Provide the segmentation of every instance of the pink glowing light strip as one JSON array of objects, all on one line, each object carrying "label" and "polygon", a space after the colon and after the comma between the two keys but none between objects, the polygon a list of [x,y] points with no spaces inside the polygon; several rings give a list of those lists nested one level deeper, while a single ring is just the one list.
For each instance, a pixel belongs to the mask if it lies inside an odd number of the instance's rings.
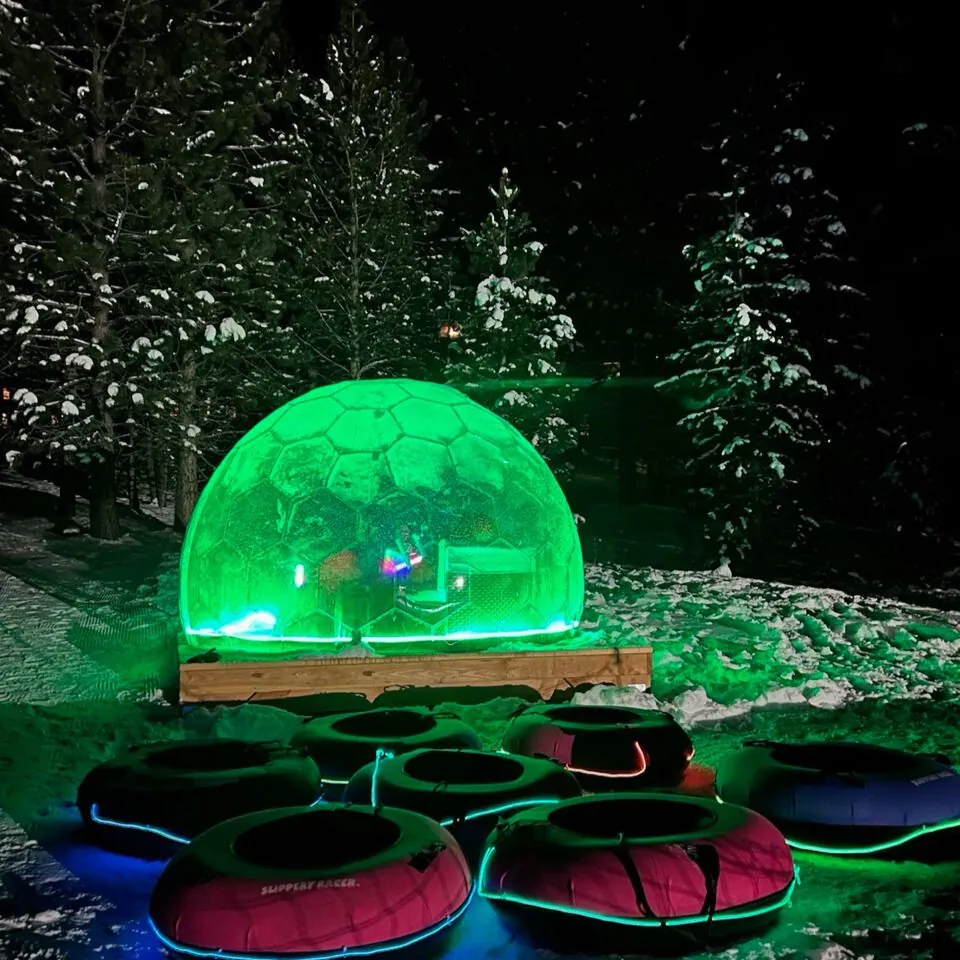
[{"label": "pink glowing light strip", "polygon": [[570,766],[565,767],[569,772],[596,777],[611,778],[632,778],[640,776],[647,771],[648,761],[645,753],[639,743],[634,742],[634,747],[636,759],[636,769],[629,771],[603,771],[577,768]]}]

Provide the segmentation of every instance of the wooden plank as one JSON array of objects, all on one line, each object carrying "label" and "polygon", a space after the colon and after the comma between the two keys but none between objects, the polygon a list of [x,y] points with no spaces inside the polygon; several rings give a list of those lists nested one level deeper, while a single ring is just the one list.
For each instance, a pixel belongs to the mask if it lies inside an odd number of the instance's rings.
[{"label": "wooden plank", "polygon": [[242,662],[182,663],[180,669],[180,703],[227,702],[269,700],[337,693],[361,694],[372,701],[387,691],[407,688],[527,686],[548,700],[558,689],[584,684],[649,685],[652,679],[652,649],[648,647],[627,647],[568,650],[489,653],[450,653],[426,656],[398,656],[317,658],[268,662]]}]

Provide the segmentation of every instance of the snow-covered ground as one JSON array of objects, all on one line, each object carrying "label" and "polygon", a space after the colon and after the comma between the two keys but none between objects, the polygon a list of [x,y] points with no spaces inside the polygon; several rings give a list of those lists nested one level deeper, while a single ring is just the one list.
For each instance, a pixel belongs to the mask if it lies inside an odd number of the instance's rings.
[{"label": "snow-covered ground", "polygon": [[[960,732],[953,705],[960,683],[960,614],[827,591],[710,575],[594,565],[588,569],[588,608],[585,622],[592,643],[650,643],[655,649],[654,690],[597,688],[577,696],[582,701],[655,705],[673,712],[692,732],[701,762],[711,764],[749,735],[784,738],[853,737],[960,756]],[[5,960],[49,960],[119,956],[156,960],[162,955],[144,929],[145,900],[160,867],[102,853],[78,841],[72,798],[85,771],[123,746],[141,739],[208,735],[276,738],[285,736],[298,721],[283,711],[261,706],[193,712],[184,718],[158,698],[151,683],[129,686],[138,670],[112,669],[73,638],[107,622],[114,641],[129,622],[132,657],[161,663],[169,633],[143,630],[145,605],[169,617],[175,583],[170,566],[132,605],[102,593],[92,607],[79,609],[6,573],[0,575],[0,956]],[[960,958],[960,868],[884,865],[801,856],[801,887],[778,927],[763,938],[721,953],[727,960]],[[510,932],[487,903],[476,903],[446,958],[524,960],[541,954]],[[491,748],[518,701],[502,699],[478,706],[448,705],[474,724]],[[23,559],[25,542],[9,540],[5,526],[0,547]]]}]

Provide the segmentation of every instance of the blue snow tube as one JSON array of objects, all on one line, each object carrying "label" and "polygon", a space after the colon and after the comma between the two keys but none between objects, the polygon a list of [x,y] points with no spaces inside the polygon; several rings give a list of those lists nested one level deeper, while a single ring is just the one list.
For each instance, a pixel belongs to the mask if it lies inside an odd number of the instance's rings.
[{"label": "blue snow tube", "polygon": [[909,754],[898,750],[852,742],[781,743],[751,739],[717,766],[717,790],[719,799],[751,808],[776,824],[794,849],[838,855],[884,857],[903,860],[939,860],[960,858],[960,775],[943,755]]}]

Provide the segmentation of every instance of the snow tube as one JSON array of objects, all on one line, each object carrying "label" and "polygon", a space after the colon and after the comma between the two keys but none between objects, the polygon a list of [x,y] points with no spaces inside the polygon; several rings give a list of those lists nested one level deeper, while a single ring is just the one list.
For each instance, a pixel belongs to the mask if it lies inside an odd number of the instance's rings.
[{"label": "snow tube", "polygon": [[582,784],[589,790],[617,790],[677,785],[682,779],[694,751],[690,738],[673,718],[659,711],[617,706],[561,705],[541,704],[525,710],[511,721],[503,737],[502,749],[508,753],[551,758],[559,761],[579,778]]},{"label": "snow tube", "polygon": [[897,859],[945,859],[957,856],[960,850],[960,775],[942,756],[909,754],[888,748],[848,742],[780,743],[753,739],[717,766],[717,787],[720,798],[754,808],[781,828],[793,848],[839,855],[879,856]]},{"label": "snow tube", "polygon": [[364,767],[353,776],[345,788],[343,799],[348,802],[379,804],[413,810],[430,817],[448,828],[471,858],[481,852],[483,843],[497,817],[522,808],[579,796],[582,792],[576,778],[555,761],[485,752],[473,749],[454,750],[424,749],[377,761]]},{"label": "snow tube", "polygon": [[[478,878],[479,895],[520,908],[528,922],[539,921],[540,931],[560,936],[569,944],[595,943],[590,952],[638,953],[679,944],[700,945],[746,935],[773,921],[792,896],[796,873],[789,847],[775,826],[754,811],[704,798],[654,792],[591,795],[522,812],[499,824],[491,836]],[[603,951],[595,945],[598,935],[606,942]]]},{"label": "snow tube", "polygon": [[149,907],[150,924],[165,947],[175,954],[233,958],[273,956],[349,957],[409,946],[448,929],[466,908],[473,892],[470,870],[455,839],[439,825],[417,813],[395,809],[323,804],[312,808],[267,811],[236,818],[207,831],[182,850],[167,864],[154,890]]},{"label": "snow tube", "polygon": [[231,739],[202,739],[185,741],[171,741],[139,745],[93,769],[81,782],[76,803],[86,826],[99,844],[122,852],[164,857],[171,852],[171,844],[180,845],[220,822],[239,815],[277,807],[306,805],[316,801],[322,791],[319,772],[313,761],[299,750],[276,743],[257,743]]},{"label": "snow tube", "polygon": [[308,753],[320,769],[325,799],[338,799],[350,778],[362,767],[376,760],[378,749],[394,755],[420,748],[481,748],[481,742],[476,732],[455,715],[417,707],[402,708],[380,708],[309,719],[292,739],[292,745]]}]

